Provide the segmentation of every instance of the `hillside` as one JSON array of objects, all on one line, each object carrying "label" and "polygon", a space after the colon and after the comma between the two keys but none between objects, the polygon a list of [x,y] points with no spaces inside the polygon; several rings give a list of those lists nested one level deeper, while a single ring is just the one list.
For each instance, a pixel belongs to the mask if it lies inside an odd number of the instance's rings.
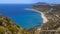
[{"label": "hillside", "polygon": [[23,29],[23,28],[16,24],[10,19],[5,16],[0,14],[0,34],[32,34],[26,30],[28,29]]},{"label": "hillside", "polygon": [[[41,14],[43,16],[44,16],[43,19],[45,19],[46,20],[47,19],[48,21],[44,23],[39,27],[35,30],[35,34],[60,34],[60,4],[47,4],[45,3],[45,4],[43,3],[41,4],[41,3],[39,3],[35,5],[33,7],[28,9],[28,10],[30,9],[31,10],[35,11],[35,12],[43,13]],[[46,19],[44,17],[46,17]],[[36,10],[36,11],[35,10]],[[43,15],[42,14],[43,14]]]}]

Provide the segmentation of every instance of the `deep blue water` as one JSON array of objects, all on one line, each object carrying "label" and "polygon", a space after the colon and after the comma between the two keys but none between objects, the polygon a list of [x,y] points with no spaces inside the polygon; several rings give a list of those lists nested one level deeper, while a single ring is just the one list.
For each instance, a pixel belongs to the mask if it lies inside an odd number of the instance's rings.
[{"label": "deep blue water", "polygon": [[41,14],[38,13],[30,10],[23,10],[26,8],[31,8],[32,6],[32,4],[0,4],[0,14],[2,14],[8,17],[13,20],[13,21],[21,26],[21,27],[26,28],[30,28],[35,27],[41,25],[43,20],[42,21]]}]

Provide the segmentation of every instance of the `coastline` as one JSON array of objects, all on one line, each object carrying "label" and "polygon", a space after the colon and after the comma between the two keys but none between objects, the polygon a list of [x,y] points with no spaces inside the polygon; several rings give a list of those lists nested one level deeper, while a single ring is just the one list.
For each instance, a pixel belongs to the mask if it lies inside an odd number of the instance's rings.
[{"label": "coastline", "polygon": [[27,8],[24,10],[31,10],[38,13],[41,13],[41,16],[43,20],[43,23],[46,23],[48,20],[47,19],[42,12],[39,11],[32,8]]}]

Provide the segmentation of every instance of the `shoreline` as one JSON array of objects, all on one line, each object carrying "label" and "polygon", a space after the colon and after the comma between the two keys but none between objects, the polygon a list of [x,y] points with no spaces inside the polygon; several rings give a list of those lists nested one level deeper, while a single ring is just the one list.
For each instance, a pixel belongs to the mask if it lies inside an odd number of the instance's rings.
[{"label": "shoreline", "polygon": [[42,12],[39,11],[32,8],[27,8],[24,10],[31,10],[35,12],[40,13],[43,20],[43,23],[46,23],[48,20],[47,19]]}]

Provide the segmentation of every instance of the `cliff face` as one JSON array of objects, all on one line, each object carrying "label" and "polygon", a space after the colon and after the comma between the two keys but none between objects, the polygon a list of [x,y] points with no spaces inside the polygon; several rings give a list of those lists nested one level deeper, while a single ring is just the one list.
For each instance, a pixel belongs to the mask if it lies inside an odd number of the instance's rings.
[{"label": "cliff face", "polygon": [[25,29],[24,29],[16,24],[10,19],[5,16],[1,15],[0,16],[0,34],[32,34],[29,32]]},{"label": "cliff face", "polygon": [[31,9],[38,10],[35,12],[39,11],[44,14],[44,16],[49,20],[47,22],[42,24],[40,28],[39,26],[35,31],[35,34],[60,34],[60,4],[50,4],[52,5],[48,4],[44,3],[46,4],[41,4],[33,6]]}]

